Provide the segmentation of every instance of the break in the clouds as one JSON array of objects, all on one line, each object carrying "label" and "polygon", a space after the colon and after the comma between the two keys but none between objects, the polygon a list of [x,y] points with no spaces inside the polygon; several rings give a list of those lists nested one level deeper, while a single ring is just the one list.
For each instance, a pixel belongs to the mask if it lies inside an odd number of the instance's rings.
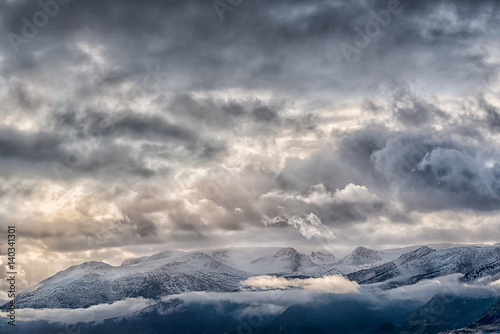
[{"label": "break in the clouds", "polygon": [[45,1],[0,1],[1,14],[0,25],[0,217],[3,225],[16,225],[20,234],[20,260],[26,271],[27,286],[70,264],[90,259],[119,263],[123,258],[163,249],[245,245],[297,245],[328,248],[435,242],[490,242],[499,231],[500,178],[498,81],[500,17],[497,1],[311,1],[243,1],[236,6],[220,1]]}]

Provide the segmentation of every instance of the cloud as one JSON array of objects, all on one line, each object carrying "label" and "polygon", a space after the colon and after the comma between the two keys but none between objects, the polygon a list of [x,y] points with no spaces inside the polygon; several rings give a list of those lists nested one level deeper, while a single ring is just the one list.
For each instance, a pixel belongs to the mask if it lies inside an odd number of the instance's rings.
[{"label": "cloud", "polygon": [[[243,306],[240,316],[250,315],[264,315],[266,314],[279,315],[292,305],[297,305],[313,303],[317,303],[325,299],[324,296],[336,296],[332,294],[325,295],[323,291],[300,289],[285,289],[283,290],[258,290],[256,291],[244,290],[236,292],[220,293],[208,292],[190,292],[162,297],[162,301],[166,302],[180,300],[184,303],[189,305],[210,304],[221,304],[228,302],[239,304]],[[175,308],[160,309],[159,314],[173,312],[177,309]],[[350,297],[358,294],[339,294],[337,296]]]},{"label": "cloud", "polygon": [[[273,276],[256,276],[248,279],[241,284],[261,290],[253,291],[246,290],[235,292],[220,293],[210,292],[189,292],[161,297],[162,302],[181,300],[185,304],[220,304],[226,302],[230,302],[246,306],[240,311],[246,314],[279,314],[286,310],[289,306],[294,305],[326,302],[331,303],[330,297],[340,296],[344,302],[348,300],[356,300],[376,308],[390,307],[396,305],[400,302],[415,302],[420,305],[425,303],[437,294],[477,297],[499,296],[500,291],[496,282],[480,282],[473,284],[464,284],[459,279],[461,274],[454,274],[433,279],[421,281],[413,285],[399,287],[391,290],[383,291],[372,285],[358,285],[341,276],[327,276],[320,278],[298,279],[289,279]],[[158,301],[141,298],[129,298],[110,304],[95,305],[85,309],[33,309],[25,308],[19,315],[21,321],[46,320],[65,323],[96,322],[111,318],[124,316],[158,304]],[[161,314],[172,312],[177,309],[159,307],[157,311]]]},{"label": "cloud", "polygon": [[359,286],[356,282],[348,281],[345,277],[336,275],[338,276],[327,276],[320,278],[310,278],[303,281],[305,289],[310,290],[336,294],[347,293],[359,293]]},{"label": "cloud", "polygon": [[352,203],[357,202],[361,204],[367,203],[370,204],[381,200],[374,194],[369,192],[369,190],[364,186],[359,186],[351,183],[346,185],[344,189],[337,189],[333,194],[329,192],[323,184],[312,185],[308,190],[308,193],[304,195],[300,194],[290,194],[283,191],[275,190],[266,194],[262,195],[262,200],[266,201],[273,200],[289,201],[293,203],[300,202],[311,205],[323,206],[338,203]]},{"label": "cloud", "polygon": [[394,186],[398,188],[401,195],[401,199],[413,207],[425,209],[432,208],[474,208],[480,210],[495,210],[500,199],[498,185],[498,166],[499,157],[488,141],[480,141],[471,145],[449,137],[448,132],[425,137],[421,135],[409,135],[402,133],[395,133],[392,138],[388,139],[387,145],[371,155],[375,170],[381,174]]},{"label": "cloud", "polygon": [[276,311],[280,310],[282,311],[292,304],[301,304],[308,303],[314,300],[316,293],[304,290],[269,290],[267,291],[243,291],[223,293],[205,292],[189,292],[167,296],[162,298],[162,301],[168,301],[178,299],[182,300],[187,303],[209,303],[229,301],[241,304],[251,304],[249,305],[261,304],[274,305],[278,307]]},{"label": "cloud", "polygon": [[[372,13],[387,9],[388,0],[343,3],[336,1],[246,3],[225,14],[221,22],[210,1],[149,1],[147,6],[131,0],[71,1],[15,51],[6,35],[23,35],[23,16],[29,20],[42,8],[34,1],[2,1],[0,64],[0,161],[0,216],[22,227],[31,253],[25,257],[30,282],[38,280],[79,259],[102,259],[100,254],[112,253],[113,260],[127,252],[150,253],[166,244],[180,248],[281,244],[314,244],[320,240],[335,240],[335,246],[352,247],[351,242],[379,246],[405,239],[417,243],[474,238],[474,242],[487,241],[497,232],[493,222],[499,205],[498,129],[500,125],[498,92],[498,7],[495,1],[400,1],[402,11],[349,62],[338,45],[353,42],[358,31],[374,20]],[[41,268],[36,262],[48,254],[58,260]],[[56,172],[53,167],[54,161],[65,168]],[[452,215],[454,224],[446,223]]]},{"label": "cloud", "polygon": [[318,217],[312,213],[307,214],[309,215],[301,216],[296,215],[290,216],[281,216],[270,218],[264,215],[262,221],[264,225],[271,225],[275,224],[284,223],[289,225],[299,230],[300,233],[307,239],[315,238],[336,239],[336,237],[334,233],[324,225]]},{"label": "cloud", "polygon": [[269,276],[260,276],[252,277],[242,282],[243,286],[248,286],[259,289],[287,289],[300,287],[306,290],[335,294],[340,294],[359,293],[359,285],[355,282],[350,281],[345,277],[338,275],[326,276],[319,278],[295,279],[288,279],[283,277]]},{"label": "cloud", "polygon": [[[474,297],[485,296],[499,296],[500,292],[497,285],[493,284],[486,284],[483,282],[477,282],[474,284],[465,284],[458,279],[464,275],[458,274],[454,274],[432,279],[424,280],[416,284],[397,288],[374,294],[382,297],[382,299],[393,300],[417,300],[425,303],[437,294]],[[366,291],[370,291],[370,287],[366,287]]]},{"label": "cloud", "polygon": [[[309,239],[315,236],[319,237],[322,233],[324,238],[336,238],[322,222],[324,221],[327,225],[335,225],[341,222],[365,221],[368,216],[375,214],[384,214],[387,205],[375,194],[369,191],[367,187],[350,183],[341,189],[337,188],[333,193],[327,190],[324,184],[318,184],[309,187],[306,192],[279,190],[275,189],[261,196],[262,208],[266,213],[262,223],[267,224],[285,223],[298,229]],[[275,215],[283,213],[271,219],[268,215]],[[284,213],[297,213],[292,216]]]},{"label": "cloud", "polygon": [[39,309],[23,308],[19,315],[19,321],[25,321],[48,320],[55,322],[67,323],[90,322],[96,322],[111,318],[118,317],[133,313],[149,306],[156,304],[158,302],[140,297],[141,298],[129,298],[109,304],[104,304],[94,305],[84,309]]}]

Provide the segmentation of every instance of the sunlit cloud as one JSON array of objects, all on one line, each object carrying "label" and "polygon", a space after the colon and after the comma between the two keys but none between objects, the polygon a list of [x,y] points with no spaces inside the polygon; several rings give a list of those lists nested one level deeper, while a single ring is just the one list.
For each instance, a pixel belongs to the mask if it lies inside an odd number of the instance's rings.
[{"label": "sunlit cloud", "polygon": [[336,294],[340,294],[359,293],[359,285],[355,282],[353,282],[342,276],[338,275],[328,276],[318,278],[296,279],[288,279],[283,277],[269,276],[258,276],[252,277],[242,282],[243,286],[249,286],[253,288],[268,290],[266,289],[280,289],[301,288],[308,290]]}]

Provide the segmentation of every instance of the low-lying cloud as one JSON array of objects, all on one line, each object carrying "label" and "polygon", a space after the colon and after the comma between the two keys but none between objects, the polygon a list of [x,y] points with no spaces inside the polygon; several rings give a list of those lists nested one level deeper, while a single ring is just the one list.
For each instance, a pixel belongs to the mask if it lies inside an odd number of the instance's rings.
[{"label": "low-lying cloud", "polygon": [[252,287],[253,288],[268,290],[273,289],[280,289],[301,288],[308,290],[334,294],[340,294],[359,293],[359,285],[355,282],[351,281],[341,275],[326,276],[319,278],[295,279],[289,279],[281,277],[264,275],[262,276],[258,276],[252,277],[242,282],[243,285]]},{"label": "low-lying cloud", "polygon": [[367,286],[363,286],[361,293],[364,294],[369,293],[381,297],[380,300],[390,300],[394,301],[401,300],[412,300],[424,303],[431,299],[434,295],[446,295],[470,297],[489,296],[500,296],[500,285],[496,281],[491,283],[479,281],[472,284],[462,282],[458,279],[464,275],[460,274],[453,274],[422,281],[412,285],[409,285],[385,291],[373,290],[373,287]]},{"label": "low-lying cloud", "polygon": [[50,320],[54,322],[69,323],[100,321],[111,318],[123,316],[140,310],[147,307],[155,304],[156,302],[152,300],[140,297],[138,298],[129,298],[109,304],[101,304],[92,306],[87,308],[71,309],[42,309],[24,308],[17,313],[18,320],[23,321]]},{"label": "low-lying cloud", "polygon": [[[374,307],[384,308],[391,307],[400,303],[410,302],[416,306],[426,304],[434,295],[444,295],[468,297],[500,297],[500,284],[497,276],[485,281],[480,280],[474,284],[464,283],[459,280],[462,274],[453,274],[385,291],[381,290],[375,285],[359,285],[339,275],[327,276],[319,278],[297,279],[290,279],[273,276],[258,276],[247,279],[241,283],[258,290],[244,290],[236,292],[188,292],[162,297],[161,301],[142,298],[130,298],[109,304],[101,304],[79,309],[39,309],[25,308],[19,311],[19,321],[49,320],[55,322],[74,324],[80,322],[96,322],[112,318],[125,316],[152,306],[162,306],[155,309],[161,314],[171,314],[183,309],[183,305],[222,305],[227,302],[245,306],[238,311],[248,315],[263,314],[280,314],[292,305],[302,305],[322,303],[328,304],[335,300],[339,303],[352,301],[356,301]],[[172,301],[181,301],[181,303],[168,303]],[[0,317],[5,317],[4,313]]]}]

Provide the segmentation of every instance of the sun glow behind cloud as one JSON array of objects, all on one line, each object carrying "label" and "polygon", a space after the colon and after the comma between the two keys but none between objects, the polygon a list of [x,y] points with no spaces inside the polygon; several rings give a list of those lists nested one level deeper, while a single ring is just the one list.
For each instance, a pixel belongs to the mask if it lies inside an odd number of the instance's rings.
[{"label": "sun glow behind cloud", "polygon": [[252,277],[242,282],[243,286],[249,286],[253,288],[265,290],[274,289],[280,289],[301,288],[308,290],[336,294],[340,294],[359,293],[359,286],[356,282],[350,281],[346,278],[339,275],[335,275],[331,276],[326,276],[319,278],[295,279],[288,279],[283,277],[271,276],[258,276]]}]

